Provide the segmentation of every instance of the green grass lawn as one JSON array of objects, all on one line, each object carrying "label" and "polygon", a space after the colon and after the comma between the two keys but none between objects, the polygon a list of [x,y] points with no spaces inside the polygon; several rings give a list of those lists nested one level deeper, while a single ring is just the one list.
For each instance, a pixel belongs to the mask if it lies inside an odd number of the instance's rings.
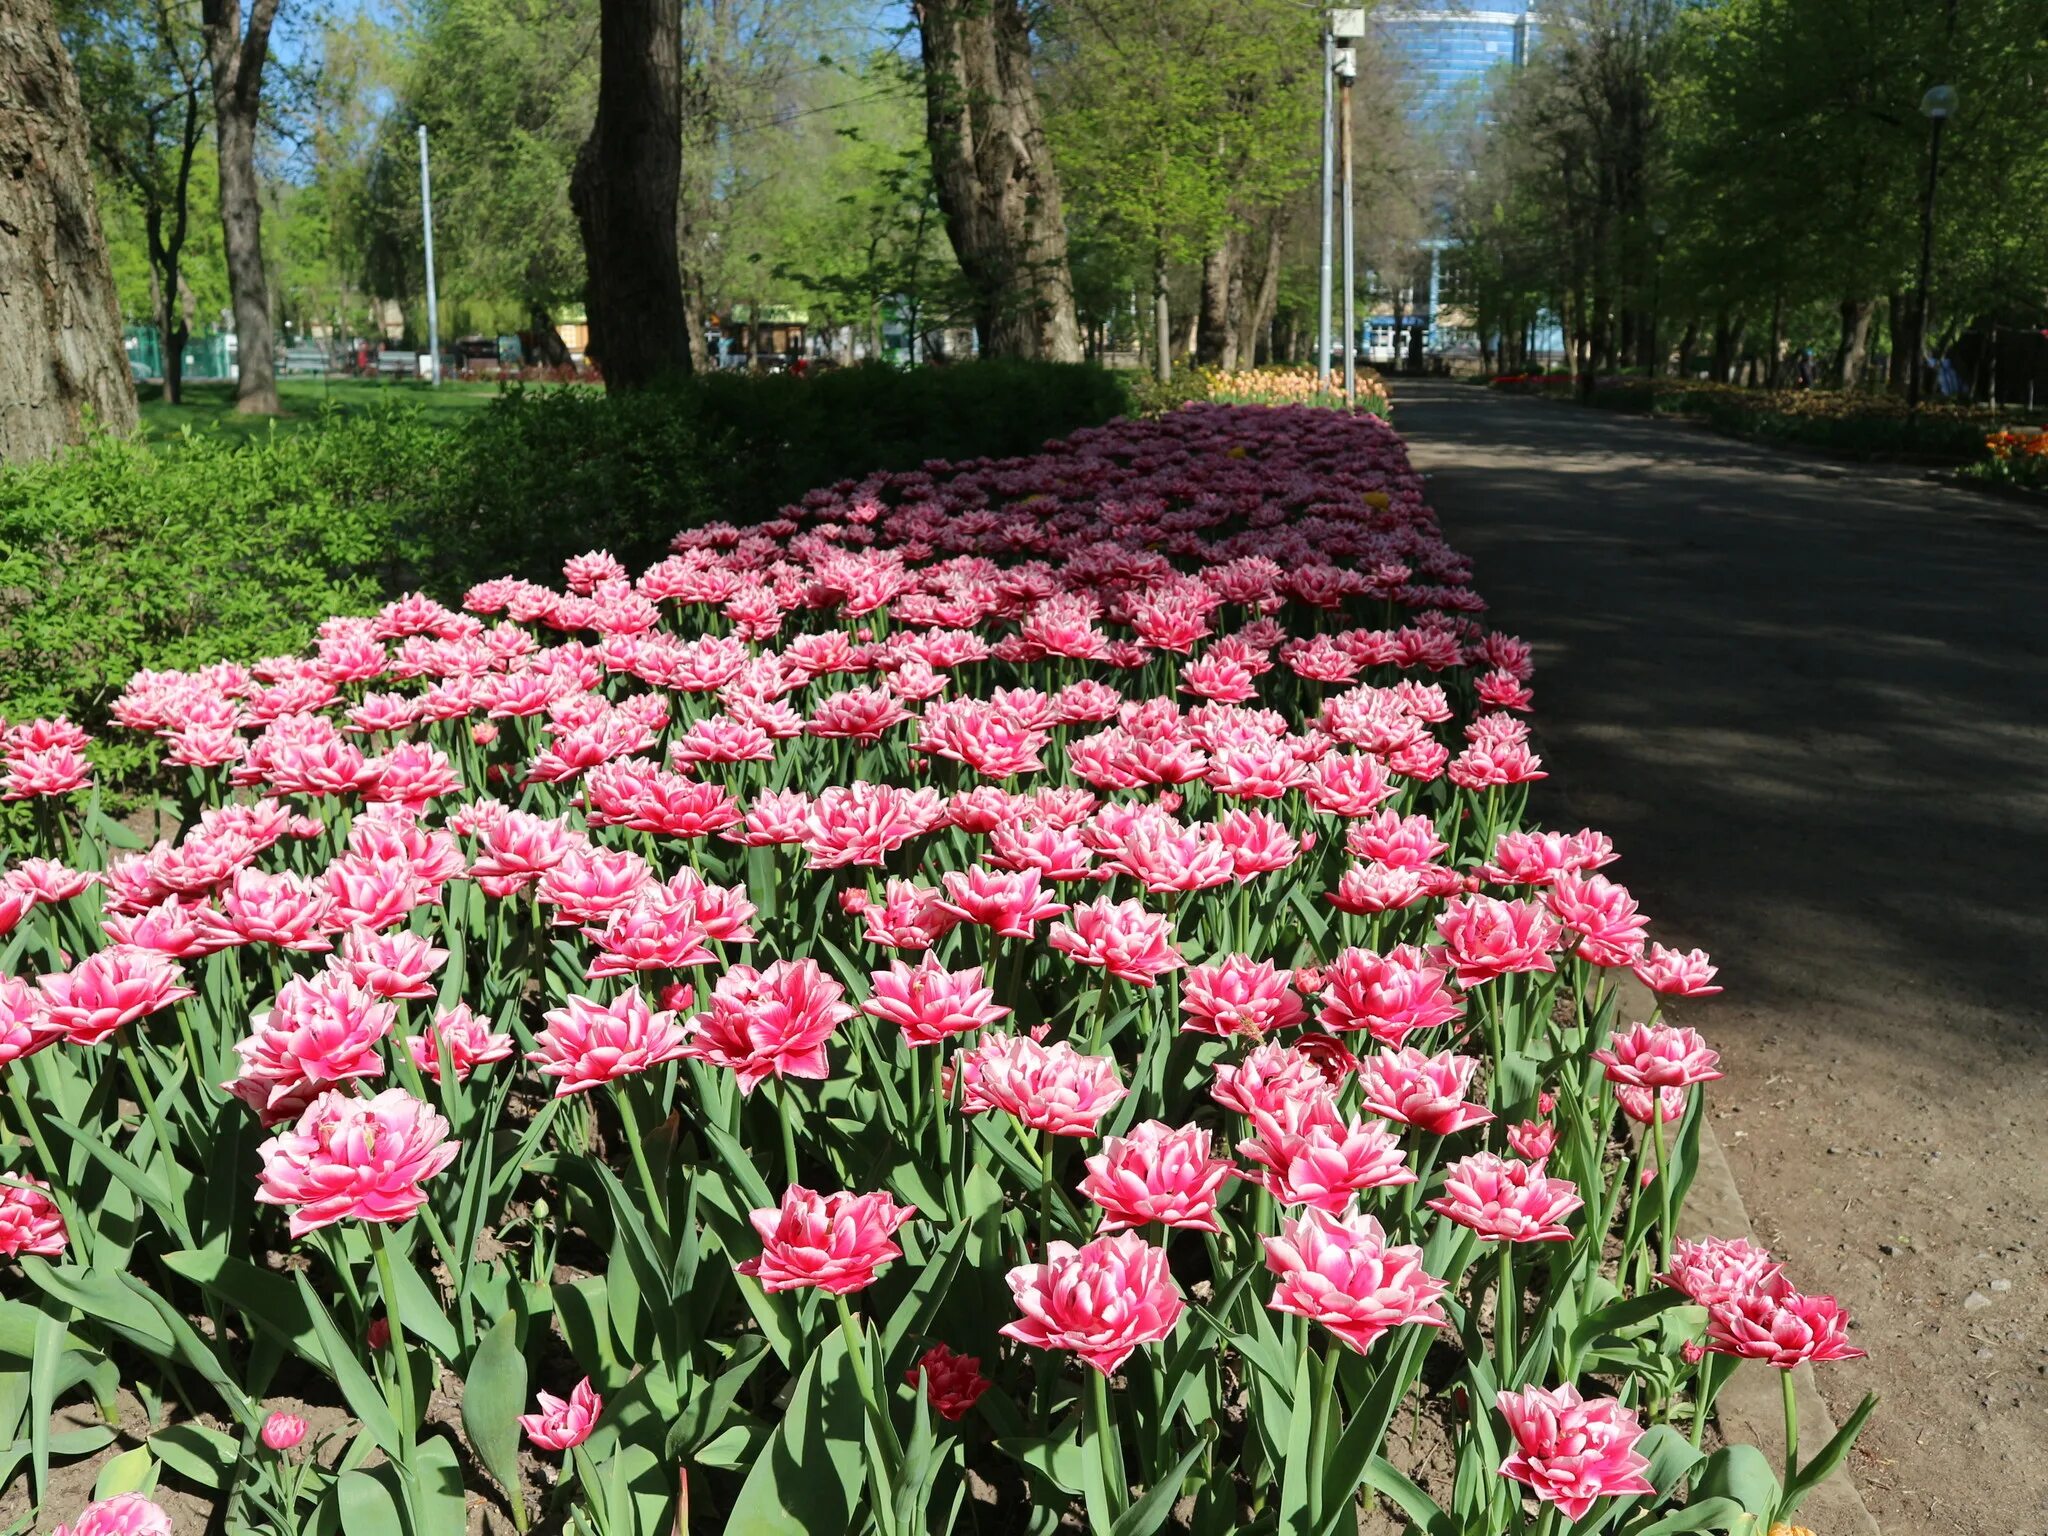
[{"label": "green grass lawn", "polygon": [[236,415],[233,383],[187,383],[182,404],[165,404],[160,385],[138,385],[143,434],[154,443],[174,442],[184,429],[240,439],[272,430],[293,431],[317,424],[326,410],[349,414],[395,403],[419,408],[430,422],[453,426],[486,406],[500,393],[497,383],[444,382],[438,389],[416,381],[290,378],[277,382],[283,416]]}]

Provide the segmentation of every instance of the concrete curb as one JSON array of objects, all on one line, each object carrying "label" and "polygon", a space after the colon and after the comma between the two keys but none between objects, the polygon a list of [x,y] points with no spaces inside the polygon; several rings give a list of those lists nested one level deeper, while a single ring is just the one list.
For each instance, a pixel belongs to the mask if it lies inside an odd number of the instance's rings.
[{"label": "concrete curb", "polygon": [[[1678,1224],[1680,1236],[1697,1239],[1709,1236],[1756,1238],[1750,1219],[1710,1119],[1702,1122],[1698,1165]],[[1755,1444],[1776,1467],[1782,1465],[1784,1444],[1782,1404],[1774,1370],[1746,1361],[1717,1394],[1715,1417],[1727,1441]],[[1860,1497],[1844,1463],[1805,1498],[1794,1519],[1820,1536],[1880,1536],[1880,1528]],[[1792,1371],[1802,1449],[1808,1456],[1831,1439],[1838,1428],[1821,1394],[1811,1366],[1802,1363]],[[1619,1023],[1649,1018],[1656,998],[1631,972],[1621,972]]]}]

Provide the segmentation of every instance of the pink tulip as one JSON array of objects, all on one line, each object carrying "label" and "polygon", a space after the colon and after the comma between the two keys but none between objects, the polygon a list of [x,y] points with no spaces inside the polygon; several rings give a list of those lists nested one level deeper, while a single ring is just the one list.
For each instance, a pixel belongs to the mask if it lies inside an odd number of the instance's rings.
[{"label": "pink tulip", "polygon": [[1058,1240],[1049,1245],[1045,1262],[1014,1267],[1006,1278],[1022,1317],[1002,1328],[1002,1334],[1039,1349],[1070,1351],[1107,1377],[1139,1346],[1164,1340],[1173,1330],[1185,1305],[1170,1275],[1165,1250],[1148,1245],[1134,1233],[1125,1231],[1099,1237],[1080,1248]]},{"label": "pink tulip", "polygon": [[842,1191],[824,1196],[798,1185],[784,1192],[779,1206],[754,1210],[748,1218],[763,1241],[763,1253],[736,1266],[739,1273],[756,1279],[768,1293],[815,1287],[840,1296],[871,1286],[881,1266],[903,1256],[891,1236],[917,1213],[915,1206],[898,1206],[886,1192],[856,1195]]},{"label": "pink tulip", "polygon": [[260,1432],[260,1437],[264,1445],[274,1451],[281,1452],[296,1448],[304,1439],[308,1430],[307,1422],[301,1417],[283,1412],[273,1412],[266,1420]]},{"label": "pink tulip", "polygon": [[1422,950],[1403,944],[1383,957],[1356,947],[1342,951],[1325,971],[1318,1020],[1326,1029],[1338,1031],[1365,1030],[1379,1043],[1399,1047],[1411,1033],[1433,1029],[1457,1019],[1463,1004],[1445,987],[1445,971],[1430,963]]},{"label": "pink tulip", "polygon": [[342,957],[346,971],[358,985],[382,997],[392,999],[416,999],[434,996],[432,978],[448,957],[448,951],[435,947],[423,936],[404,931],[377,933],[353,928],[343,938]]},{"label": "pink tulip", "polygon": [[1613,1090],[1618,1105],[1629,1118],[1639,1124],[1649,1125],[1660,1116],[1664,1126],[1675,1126],[1681,1121],[1686,1111],[1689,1091],[1686,1087],[1666,1087],[1654,1090],[1626,1084],[1615,1084]]},{"label": "pink tulip", "polygon": [[1575,1386],[1566,1384],[1552,1390],[1532,1386],[1517,1392],[1499,1391],[1495,1404],[1511,1430],[1518,1447],[1502,1463],[1498,1474],[1528,1486],[1539,1501],[1553,1503],[1573,1522],[1585,1517],[1597,1498],[1655,1493],[1645,1474],[1650,1463],[1634,1449],[1644,1433],[1634,1412],[1612,1398],[1585,1400]]},{"label": "pink tulip", "polygon": [[1165,1226],[1220,1232],[1216,1214],[1218,1193],[1234,1170],[1227,1159],[1212,1157],[1210,1131],[1191,1124],[1176,1129],[1154,1119],[1135,1126],[1127,1135],[1105,1137],[1100,1152],[1086,1159],[1087,1176],[1077,1188],[1105,1211],[1099,1231],[1143,1226],[1156,1221]]},{"label": "pink tulip", "polygon": [[51,1536],[172,1536],[173,1527],[169,1514],[142,1494],[127,1493],[90,1503],[71,1524],[56,1526]]},{"label": "pink tulip", "polygon": [[1191,1033],[1227,1036],[1243,1033],[1256,1038],[1301,1022],[1305,1013],[1287,972],[1277,969],[1271,960],[1256,960],[1241,954],[1229,954],[1216,962],[1190,967],[1183,978],[1181,1008],[1185,1021],[1183,1028]]},{"label": "pink tulip", "polygon": [[1381,1224],[1368,1214],[1340,1214],[1313,1208],[1285,1221],[1280,1235],[1263,1237],[1267,1267],[1277,1278],[1269,1306],[1322,1324],[1353,1350],[1364,1353],[1384,1332],[1412,1323],[1445,1328],[1449,1322],[1439,1304],[1447,1285],[1424,1269],[1421,1247],[1388,1245]]},{"label": "pink tulip", "polygon": [[1159,977],[1180,968],[1184,962],[1172,942],[1172,924],[1164,915],[1152,913],[1136,900],[1113,901],[1106,897],[1072,909],[1066,922],[1056,923],[1048,930],[1047,941],[1052,949],[1066,954],[1079,963],[1144,988],[1155,986]]},{"label": "pink tulip", "polygon": [[361,1079],[381,1076],[385,1065],[378,1048],[394,1024],[396,1005],[361,987],[346,974],[330,970],[310,979],[295,977],[286,982],[269,1010],[252,1017],[253,1033],[233,1047],[242,1061],[237,1077],[221,1087],[254,1109],[266,1128],[298,1117],[320,1093]]},{"label": "pink tulip", "polygon": [[1758,1361],[1786,1370],[1804,1362],[1830,1362],[1863,1358],[1866,1352],[1849,1344],[1847,1337],[1849,1319],[1833,1296],[1809,1296],[1786,1287],[1755,1289],[1708,1306],[1708,1351]]},{"label": "pink tulip", "polygon": [[1704,951],[1697,949],[1682,953],[1653,942],[1633,967],[1638,978],[1653,991],[1661,994],[1683,996],[1706,996],[1718,993],[1723,989],[1710,983],[1717,972]]},{"label": "pink tulip", "polygon": [[1792,1289],[1783,1276],[1781,1264],[1766,1250],[1757,1247],[1746,1239],[1709,1237],[1699,1242],[1681,1238],[1675,1243],[1670,1268],[1659,1279],[1703,1307],[1754,1294],[1781,1295]]},{"label": "pink tulip", "polygon": [[292,1128],[281,1131],[258,1149],[263,1165],[257,1201],[291,1208],[289,1231],[294,1238],[346,1218],[392,1224],[408,1220],[427,1199],[422,1182],[447,1168],[459,1153],[459,1144],[448,1140],[448,1123],[439,1113],[396,1087],[369,1098],[353,1098],[332,1089],[313,1100]]},{"label": "pink tulip", "polygon": [[54,1259],[66,1250],[69,1235],[59,1209],[47,1192],[51,1186],[25,1172],[0,1175],[0,1256],[15,1257],[25,1253]]},{"label": "pink tulip", "polygon": [[1533,1165],[1483,1152],[1459,1160],[1445,1170],[1445,1195],[1427,1202],[1429,1207],[1486,1239],[1513,1242],[1568,1241],[1572,1235],[1561,1223],[1563,1218],[1584,1205],[1572,1182],[1547,1176],[1541,1163]]},{"label": "pink tulip", "polygon": [[36,1052],[65,1037],[65,1028],[50,1017],[44,995],[20,977],[0,977],[0,1067]]},{"label": "pink tulip", "polygon": [[492,1033],[489,1020],[475,1016],[467,1004],[457,1003],[453,1008],[439,1011],[422,1035],[407,1036],[406,1045],[416,1065],[430,1080],[441,1082],[440,1047],[445,1041],[456,1081],[465,1081],[477,1066],[509,1058],[515,1047],[510,1033]]},{"label": "pink tulip", "polygon": [[602,1410],[603,1402],[587,1377],[575,1386],[567,1400],[543,1390],[535,1392],[539,1412],[516,1416],[530,1442],[539,1450],[559,1452],[571,1450],[588,1439]]},{"label": "pink tulip", "polygon": [[1545,904],[1565,927],[1580,935],[1574,953],[1597,966],[1631,966],[1643,955],[1646,921],[1626,889],[1597,874],[1587,875],[1570,871],[1559,874],[1544,894]]},{"label": "pink tulip", "polygon": [[944,894],[939,904],[957,920],[990,928],[999,937],[1028,939],[1034,936],[1037,924],[1068,910],[1067,906],[1041,894],[1039,870],[1033,868],[1011,871],[991,870],[977,863],[964,871],[946,871],[942,878]]},{"label": "pink tulip", "polygon": [[992,1384],[981,1371],[979,1358],[956,1353],[943,1343],[928,1349],[905,1374],[905,1382],[916,1388],[922,1380],[929,1404],[946,1420],[956,1422],[964,1418]]},{"label": "pink tulip", "polygon": [[744,1094],[769,1076],[824,1080],[830,1075],[826,1046],[839,1025],[857,1011],[843,1002],[844,988],[821,970],[814,960],[778,961],[761,971],[746,965],[731,966],[713,989],[708,1010],[689,1022],[687,1043],[679,1054],[733,1070]]},{"label": "pink tulip", "polygon": [[1307,1205],[1332,1213],[1345,1213],[1364,1190],[1409,1184],[1417,1181],[1395,1136],[1381,1121],[1345,1121],[1336,1111],[1334,1101],[1326,1096],[1297,1102],[1287,1122],[1258,1120],[1259,1137],[1239,1144],[1238,1153],[1260,1170],[1253,1178],[1283,1206]]},{"label": "pink tulip", "polygon": [[969,1115],[996,1108],[1050,1135],[1081,1136],[1093,1135],[1100,1118],[1129,1092],[1118,1080],[1114,1059],[1082,1055],[1064,1040],[1045,1047],[1032,1038],[991,1032],[975,1047],[955,1058],[961,1084],[960,1108]]},{"label": "pink tulip", "polygon": [[585,1091],[619,1077],[640,1074],[688,1054],[685,1028],[669,1012],[649,1010],[637,986],[604,1005],[582,997],[569,997],[564,1007],[545,1012],[546,1027],[534,1037],[538,1049],[527,1054],[542,1074],[558,1078],[554,1094],[558,1098]]},{"label": "pink tulip", "polygon": [[1374,1114],[1444,1137],[1493,1118],[1490,1111],[1464,1099],[1479,1065],[1478,1059],[1447,1052],[1431,1057],[1412,1047],[1380,1052],[1361,1061],[1360,1074],[1366,1107]]},{"label": "pink tulip", "polygon": [[1444,939],[1460,985],[1469,988],[1505,974],[1555,971],[1551,953],[1563,945],[1563,934],[1556,920],[1540,906],[1478,895],[1450,899],[1435,924]]},{"label": "pink tulip", "polygon": [[927,954],[915,967],[896,960],[888,970],[871,972],[871,995],[860,1011],[898,1025],[907,1044],[913,1047],[935,1044],[947,1038],[997,1024],[1013,1010],[993,1004],[993,991],[984,984],[981,966],[951,972]]},{"label": "pink tulip", "polygon": [[1315,1057],[1297,1048],[1268,1044],[1255,1047],[1240,1064],[1217,1062],[1211,1093],[1216,1102],[1254,1120],[1283,1114],[1290,1103],[1298,1098],[1324,1096],[1333,1084]]},{"label": "pink tulip", "polygon": [[118,1028],[195,995],[193,989],[183,984],[182,972],[172,961],[153,951],[115,946],[95,953],[68,972],[44,974],[38,981],[50,1023],[63,1029],[70,1043],[86,1047],[102,1042]]},{"label": "pink tulip", "polygon": [[1605,1065],[1607,1077],[1613,1082],[1643,1089],[1683,1087],[1720,1078],[1717,1055],[1694,1030],[1666,1025],[1633,1024],[1628,1030],[1614,1032],[1609,1046],[1590,1054]]},{"label": "pink tulip", "polygon": [[1506,1129],[1506,1140],[1519,1157],[1534,1163],[1540,1163],[1553,1152],[1558,1140],[1558,1130],[1555,1124],[1546,1120],[1528,1120]]}]

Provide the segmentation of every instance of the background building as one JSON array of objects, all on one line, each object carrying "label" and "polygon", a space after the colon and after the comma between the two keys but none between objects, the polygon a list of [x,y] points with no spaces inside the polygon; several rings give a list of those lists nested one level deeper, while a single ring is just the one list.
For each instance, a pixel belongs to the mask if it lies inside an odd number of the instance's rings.
[{"label": "background building", "polygon": [[1424,131],[1451,133],[1485,117],[1486,77],[1499,66],[1525,63],[1539,19],[1532,0],[1412,0],[1371,13],[1387,53],[1403,74],[1409,115]]}]

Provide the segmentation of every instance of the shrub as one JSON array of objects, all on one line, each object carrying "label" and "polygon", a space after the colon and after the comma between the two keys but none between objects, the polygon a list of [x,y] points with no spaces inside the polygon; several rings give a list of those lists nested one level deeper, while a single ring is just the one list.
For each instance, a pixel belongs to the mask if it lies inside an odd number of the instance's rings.
[{"label": "shrub", "polygon": [[[758,520],[817,486],[878,469],[908,469],[928,460],[1014,455],[1128,409],[1129,395],[1116,377],[1093,367],[979,361],[909,372],[869,365],[806,377],[715,374],[660,391],[613,397],[585,388],[515,389],[458,425],[434,426],[406,406],[328,415],[302,429],[240,440],[191,432],[151,453],[139,444],[102,439],[54,463],[0,469],[0,716],[67,715],[95,727],[117,683],[138,668],[199,665],[227,656],[259,656],[301,644],[309,625],[329,613],[359,612],[415,586],[453,592],[496,574],[557,580],[566,557],[604,547],[638,567],[658,557],[675,531],[715,518]],[[135,760],[132,744],[101,762],[113,772]]]}]

